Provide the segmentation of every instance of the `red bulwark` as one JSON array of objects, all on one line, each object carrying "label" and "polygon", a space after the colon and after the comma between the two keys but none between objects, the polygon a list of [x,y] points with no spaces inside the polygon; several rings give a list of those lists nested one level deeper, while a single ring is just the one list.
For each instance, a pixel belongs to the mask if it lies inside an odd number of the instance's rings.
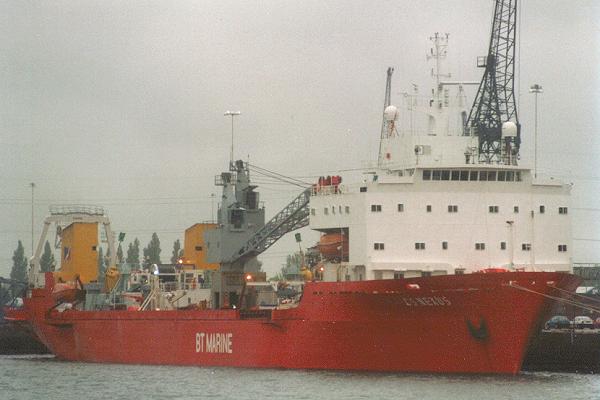
[{"label": "red bulwark", "polygon": [[408,279],[349,282],[310,282],[306,284],[302,300],[297,308],[255,312],[235,310],[155,311],[55,311],[50,289],[34,289],[31,296],[25,300],[27,315],[41,341],[60,359],[76,361],[146,364],[253,367],[451,373],[488,373],[515,374],[519,372],[530,338],[547,316],[554,300],[543,295],[559,296],[557,288],[573,291],[580,279],[570,274],[538,272],[500,272],[496,273],[455,275]]}]

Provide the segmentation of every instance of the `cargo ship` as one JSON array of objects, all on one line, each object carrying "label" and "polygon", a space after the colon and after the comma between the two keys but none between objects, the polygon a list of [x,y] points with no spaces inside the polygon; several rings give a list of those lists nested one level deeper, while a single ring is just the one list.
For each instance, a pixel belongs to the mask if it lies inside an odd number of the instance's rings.
[{"label": "cargo ship", "polygon": [[[555,302],[578,285],[580,279],[572,275],[569,206],[570,186],[518,165],[521,131],[513,92],[516,2],[497,0],[485,71],[471,110],[466,107],[465,82],[443,81],[442,65],[449,36],[434,34],[429,58],[434,62],[434,89],[422,96],[416,88],[405,96],[403,109],[391,105],[392,68],[388,69],[378,161],[365,169],[364,181],[348,185],[338,176],[323,177],[305,189],[268,222],[251,175],[251,164],[231,159],[229,169],[214,179],[223,189],[216,223],[198,223],[186,230],[184,256],[173,265],[147,265],[131,268],[115,263],[115,237],[102,208],[53,208],[45,223],[40,244],[53,223],[60,227],[61,269],[55,272],[39,273],[39,250],[32,260],[24,316],[44,344],[61,360],[92,362],[213,366],[418,372],[518,374],[527,349]],[[256,258],[284,235],[306,226],[321,233],[319,262],[302,268],[302,281],[269,283]],[[100,276],[96,264],[99,225],[104,228],[110,256],[109,269]],[[415,129],[422,118],[426,130]]]}]

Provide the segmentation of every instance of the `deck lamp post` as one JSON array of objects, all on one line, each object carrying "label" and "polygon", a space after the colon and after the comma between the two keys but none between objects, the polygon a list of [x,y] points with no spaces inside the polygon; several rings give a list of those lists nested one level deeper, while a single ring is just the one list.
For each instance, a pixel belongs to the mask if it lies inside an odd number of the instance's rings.
[{"label": "deck lamp post", "polygon": [[535,117],[535,121],[534,130],[535,134],[534,141],[534,177],[537,177],[537,152],[538,147],[537,143],[538,133],[538,94],[543,93],[543,89],[541,85],[535,84],[530,87],[529,92],[535,94],[535,112],[534,110]]}]

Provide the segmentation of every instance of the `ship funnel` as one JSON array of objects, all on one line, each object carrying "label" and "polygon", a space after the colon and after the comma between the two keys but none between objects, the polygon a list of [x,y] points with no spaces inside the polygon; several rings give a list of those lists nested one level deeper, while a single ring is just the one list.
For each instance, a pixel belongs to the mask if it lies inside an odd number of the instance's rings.
[{"label": "ship funnel", "polygon": [[509,121],[502,123],[502,137],[517,137],[518,130],[517,126],[514,122],[510,121]]}]

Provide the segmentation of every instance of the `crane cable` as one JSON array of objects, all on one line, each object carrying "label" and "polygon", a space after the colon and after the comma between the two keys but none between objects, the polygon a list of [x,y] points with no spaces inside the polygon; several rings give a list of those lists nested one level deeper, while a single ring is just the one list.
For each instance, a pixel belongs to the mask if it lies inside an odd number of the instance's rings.
[{"label": "crane cable", "polygon": [[261,175],[265,178],[280,181],[292,185],[298,186],[304,188],[308,188],[311,184],[295,178],[291,177],[260,167],[253,164],[248,163],[249,166],[254,173]]}]

